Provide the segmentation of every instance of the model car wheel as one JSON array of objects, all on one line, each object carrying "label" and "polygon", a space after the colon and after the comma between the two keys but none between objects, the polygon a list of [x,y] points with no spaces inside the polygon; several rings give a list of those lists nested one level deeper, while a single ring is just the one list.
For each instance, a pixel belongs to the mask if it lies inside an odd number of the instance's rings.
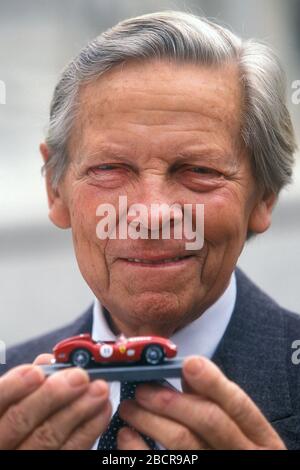
[{"label": "model car wheel", "polygon": [[78,349],[74,351],[73,352],[71,356],[71,363],[75,366],[83,368],[86,368],[89,364],[91,360],[91,356],[90,352],[84,349]]},{"label": "model car wheel", "polygon": [[160,345],[151,345],[147,347],[146,347],[144,351],[143,352],[143,362],[144,362],[151,365],[156,365],[161,363],[164,359],[164,352]]}]

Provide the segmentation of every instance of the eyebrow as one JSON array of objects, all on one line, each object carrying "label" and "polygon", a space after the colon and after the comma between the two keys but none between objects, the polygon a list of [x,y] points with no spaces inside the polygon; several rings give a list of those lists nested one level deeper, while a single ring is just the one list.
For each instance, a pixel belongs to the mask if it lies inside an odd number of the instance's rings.
[{"label": "eyebrow", "polygon": [[[204,158],[209,163],[218,163],[223,162],[232,163],[236,160],[233,156],[228,154],[228,152],[223,152],[219,149],[206,147],[202,147],[192,149],[178,151],[174,150],[172,166],[173,165],[179,164],[185,160],[191,159]],[[132,149],[122,150],[116,150],[109,146],[103,146],[92,153],[85,155],[88,160],[92,160],[97,158],[106,157],[122,162],[132,163],[132,158],[136,152],[132,153]],[[84,151],[82,154],[84,155]]]},{"label": "eyebrow", "polygon": [[212,162],[220,162],[220,160],[224,160],[224,158],[228,157],[228,153],[227,152],[223,152],[223,153],[219,150],[206,148],[201,150],[200,149],[192,151],[184,151],[177,153],[176,157],[179,161],[181,160],[199,158],[204,158]]},{"label": "eyebrow", "polygon": [[88,154],[85,154],[84,150],[81,155],[85,155],[87,159],[90,159],[105,156],[111,157],[124,162],[124,158],[127,158],[126,155],[128,152],[119,151],[112,149],[114,148],[106,147],[101,147],[101,148],[92,153]]}]

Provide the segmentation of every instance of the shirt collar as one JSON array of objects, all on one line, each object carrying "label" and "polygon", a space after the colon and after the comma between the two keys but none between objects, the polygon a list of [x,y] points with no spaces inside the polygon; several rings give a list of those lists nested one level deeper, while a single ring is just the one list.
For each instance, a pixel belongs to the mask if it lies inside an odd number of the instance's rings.
[{"label": "shirt collar", "polygon": [[[198,318],[174,334],[170,339],[177,345],[179,357],[185,357],[189,355],[203,355],[211,359],[224,334],[233,312],[236,300],[236,277],[235,272],[233,272],[228,286],[224,292],[215,303],[211,306]],[[116,336],[111,330],[104,316],[101,304],[97,298],[95,298],[93,310],[92,338],[97,341],[115,340]]]}]

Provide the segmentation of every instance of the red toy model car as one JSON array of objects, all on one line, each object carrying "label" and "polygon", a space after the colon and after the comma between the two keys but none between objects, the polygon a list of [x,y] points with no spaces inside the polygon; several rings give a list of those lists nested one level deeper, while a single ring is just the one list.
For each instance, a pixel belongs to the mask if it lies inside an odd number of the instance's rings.
[{"label": "red toy model car", "polygon": [[139,362],[151,365],[156,365],[162,363],[165,358],[173,358],[177,353],[177,347],[173,342],[166,338],[155,336],[142,336],[127,338],[122,335],[117,338],[116,341],[94,341],[89,334],[82,334],[64,340],[58,343],[53,349],[54,356],[57,363],[70,363],[76,366],[85,368],[94,363],[99,365],[112,364],[121,364],[128,365],[132,363]]}]

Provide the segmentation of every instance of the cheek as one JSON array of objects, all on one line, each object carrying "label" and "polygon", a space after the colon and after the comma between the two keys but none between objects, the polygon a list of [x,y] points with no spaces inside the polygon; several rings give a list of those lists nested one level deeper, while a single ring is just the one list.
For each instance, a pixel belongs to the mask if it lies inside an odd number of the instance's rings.
[{"label": "cheek", "polygon": [[100,285],[104,292],[108,285],[108,274],[104,256],[107,240],[99,240],[96,233],[96,227],[98,220],[96,213],[96,209],[99,203],[98,199],[93,197],[89,192],[82,192],[76,191],[72,199],[71,220],[73,242],[78,266],[83,277],[92,290],[100,296]]},{"label": "cheek", "polygon": [[247,224],[245,218],[245,209],[239,200],[218,195],[214,195],[205,202],[204,229],[205,239],[212,242],[214,244],[224,244],[224,242],[236,241],[244,238]]},{"label": "cheek", "polygon": [[96,229],[99,218],[96,215],[97,208],[100,202],[98,197],[95,197],[95,191],[87,191],[89,190],[81,191],[78,190],[74,192],[71,202],[71,222],[73,238],[76,251],[85,251],[90,250],[93,245],[97,245],[98,249],[106,242],[97,238]]}]

